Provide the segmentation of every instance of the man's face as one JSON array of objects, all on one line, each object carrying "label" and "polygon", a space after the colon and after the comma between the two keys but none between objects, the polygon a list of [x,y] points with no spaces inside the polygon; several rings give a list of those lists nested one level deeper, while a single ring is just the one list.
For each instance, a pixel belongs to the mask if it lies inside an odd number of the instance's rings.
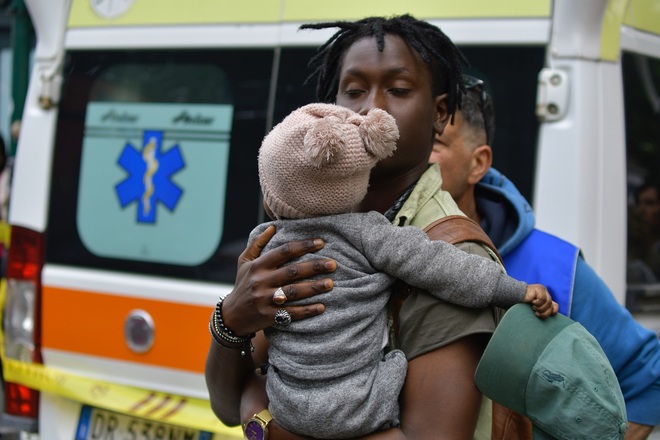
[{"label": "man's face", "polygon": [[[388,176],[398,172],[405,172],[426,162],[431,150],[435,123],[438,116],[438,102],[445,103],[442,99],[433,96],[430,71],[417,53],[409,47],[407,43],[398,36],[386,35],[384,49],[381,53],[377,47],[375,38],[367,37],[356,41],[346,52],[340,69],[339,86],[336,103],[362,114],[373,108],[379,108],[388,112],[395,118],[400,134],[396,150],[393,156],[379,162],[371,176]],[[440,107],[445,108],[443,103]]]},{"label": "man's face", "polygon": [[465,196],[469,188],[469,177],[473,162],[473,153],[478,144],[469,128],[462,118],[460,111],[456,111],[454,118],[454,124],[447,124],[442,135],[436,134],[432,153],[428,162],[439,162],[443,181],[442,189],[450,193],[460,206],[460,200]]},{"label": "man's face", "polygon": [[660,228],[660,196],[655,188],[649,187],[638,194],[638,211],[643,221],[649,228],[656,229]]}]

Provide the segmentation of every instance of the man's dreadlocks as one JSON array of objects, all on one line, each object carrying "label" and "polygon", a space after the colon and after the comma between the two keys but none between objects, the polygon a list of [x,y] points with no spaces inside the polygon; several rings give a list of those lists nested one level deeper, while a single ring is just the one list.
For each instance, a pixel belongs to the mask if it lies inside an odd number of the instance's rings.
[{"label": "man's dreadlocks", "polygon": [[463,68],[468,66],[467,59],[446,35],[437,27],[408,15],[389,17],[372,17],[353,22],[342,21],[301,25],[300,29],[316,29],[339,28],[337,32],[322,46],[308,64],[313,71],[306,82],[310,81],[313,77],[318,76],[316,89],[317,99],[323,102],[334,102],[338,92],[339,70],[344,54],[356,41],[365,37],[376,37],[378,50],[383,52],[385,43],[385,34],[398,35],[415,50],[429,67],[432,77],[434,95],[448,93],[447,105],[449,114],[453,116],[455,109],[460,106],[461,97],[464,90],[461,74]]}]

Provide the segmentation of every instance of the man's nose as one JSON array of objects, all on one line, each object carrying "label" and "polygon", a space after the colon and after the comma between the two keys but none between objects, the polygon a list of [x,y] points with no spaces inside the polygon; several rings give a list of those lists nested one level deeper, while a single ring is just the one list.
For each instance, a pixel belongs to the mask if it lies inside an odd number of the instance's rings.
[{"label": "man's nose", "polygon": [[374,108],[378,108],[387,111],[386,104],[385,95],[379,91],[375,90],[370,92],[362,103],[360,111],[358,113],[362,115],[367,115],[368,111]]}]

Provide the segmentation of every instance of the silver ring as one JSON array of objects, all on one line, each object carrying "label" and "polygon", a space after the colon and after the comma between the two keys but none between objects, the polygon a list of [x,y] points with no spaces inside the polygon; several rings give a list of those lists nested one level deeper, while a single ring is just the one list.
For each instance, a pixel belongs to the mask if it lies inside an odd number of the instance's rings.
[{"label": "silver ring", "polygon": [[276,305],[280,305],[284,304],[287,300],[288,299],[281,286],[274,292],[273,297],[273,301]]},{"label": "silver ring", "polygon": [[276,313],[274,318],[276,324],[282,326],[286,326],[290,324],[292,320],[291,316],[287,310],[283,309],[279,309]]}]

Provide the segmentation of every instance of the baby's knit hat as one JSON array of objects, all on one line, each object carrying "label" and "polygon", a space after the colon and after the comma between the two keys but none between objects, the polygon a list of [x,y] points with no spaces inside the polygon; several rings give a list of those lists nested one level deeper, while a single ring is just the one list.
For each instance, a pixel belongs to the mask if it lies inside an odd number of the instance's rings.
[{"label": "baby's knit hat", "polygon": [[301,107],[290,114],[265,137],[259,152],[258,165],[260,182],[266,204],[277,218],[295,219],[350,212],[354,211],[367,193],[370,171],[378,161],[393,154],[399,134],[395,119],[382,109],[373,109],[363,116],[343,107],[331,104],[314,103]]}]

